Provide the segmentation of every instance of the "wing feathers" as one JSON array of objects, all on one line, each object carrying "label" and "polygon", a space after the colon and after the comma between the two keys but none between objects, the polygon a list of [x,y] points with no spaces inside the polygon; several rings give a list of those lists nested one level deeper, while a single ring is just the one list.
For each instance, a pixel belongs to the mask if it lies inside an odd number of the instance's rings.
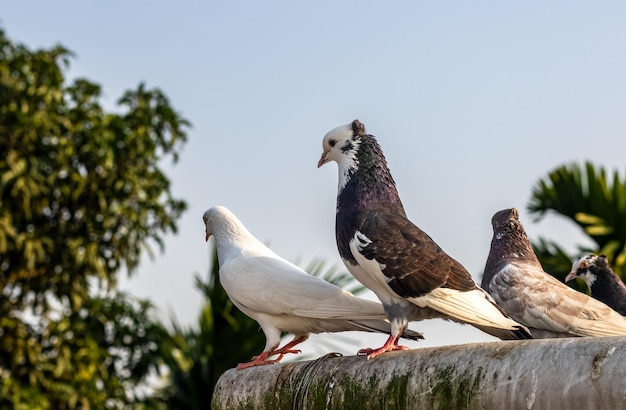
[{"label": "wing feathers", "polygon": [[425,295],[434,290],[443,286],[459,290],[470,290],[476,288],[475,282],[461,264],[449,256],[424,232],[402,215],[381,210],[369,214],[364,220],[355,236],[359,243],[358,249],[362,255],[368,259],[374,259],[384,267],[383,274],[389,278],[388,284],[400,297],[417,297]]},{"label": "wing feathers", "polygon": [[493,277],[489,285],[491,295],[513,318],[530,327],[555,332],[566,332],[574,336],[598,336],[621,335],[626,334],[626,319],[602,303],[582,293],[575,291],[544,272],[540,267],[508,264]]},{"label": "wing feathers", "polygon": [[234,302],[238,302],[253,311],[274,315],[294,315],[312,318],[341,319],[382,319],[386,318],[383,306],[379,303],[355,297],[351,294],[321,279],[308,274],[296,266],[284,260],[266,256],[249,256],[245,258],[236,258],[229,261],[221,267],[221,282]]},{"label": "wing feathers", "polygon": [[500,309],[485,292],[480,289],[469,291],[462,291],[446,288],[441,288],[435,290],[428,295],[418,298],[410,298],[409,300],[421,307],[428,307],[444,313],[456,320],[482,327],[493,327],[502,329],[515,330],[520,329],[520,324],[504,315]]}]

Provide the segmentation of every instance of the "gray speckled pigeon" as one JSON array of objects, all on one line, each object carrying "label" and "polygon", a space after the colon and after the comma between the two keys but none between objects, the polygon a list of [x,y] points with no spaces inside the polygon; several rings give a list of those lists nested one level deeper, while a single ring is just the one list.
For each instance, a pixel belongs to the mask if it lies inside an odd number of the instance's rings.
[{"label": "gray speckled pigeon", "polygon": [[529,240],[521,223],[516,208],[498,211],[492,218],[493,238],[482,281],[482,287],[490,293],[499,305],[503,307],[510,316],[528,327],[535,338],[626,335],[626,319],[606,305],[584,294],[572,289],[544,271],[532,248]]}]

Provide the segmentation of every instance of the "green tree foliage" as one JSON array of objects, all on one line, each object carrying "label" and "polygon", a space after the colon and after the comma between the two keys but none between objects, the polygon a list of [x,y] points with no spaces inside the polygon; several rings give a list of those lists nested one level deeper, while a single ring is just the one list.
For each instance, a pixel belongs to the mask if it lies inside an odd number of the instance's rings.
[{"label": "green tree foliage", "polygon": [[15,310],[9,310],[10,315],[2,318],[3,339],[1,345],[0,358],[3,374],[0,378],[0,408],[48,409],[103,408],[122,408],[126,405],[133,409],[140,404],[152,409],[160,402],[136,394],[135,388],[144,383],[147,375],[152,371],[156,371],[159,343],[164,338],[162,325],[152,319],[151,306],[148,302],[135,300],[122,292],[110,297],[86,297],[79,311],[58,311],[53,315],[43,315],[39,323],[22,319]]},{"label": "green tree foliage", "polygon": [[[265,346],[265,337],[258,324],[237,309],[228,297],[219,280],[217,257],[217,253],[213,252],[212,267],[206,282],[196,275],[194,286],[204,294],[205,301],[196,327],[184,328],[174,321],[169,336],[162,345],[161,355],[169,373],[164,389],[159,393],[165,397],[167,408],[197,410],[210,408],[214,387],[222,373],[242,362],[250,361],[252,357],[259,354]],[[355,294],[366,290],[347,273],[333,268],[327,269],[324,262],[318,259],[311,262],[305,270],[311,274],[322,278],[339,286],[349,289]]]},{"label": "green tree foliage", "polygon": [[617,171],[610,173],[603,168],[594,166],[591,162],[586,162],[583,167],[576,163],[560,166],[539,181],[533,189],[528,210],[540,220],[550,211],[562,215],[580,227],[595,246],[589,247],[580,245],[575,255],[570,255],[554,241],[542,238],[532,244],[545,269],[562,280],[569,271],[573,260],[585,253],[605,254],[616,272],[623,276],[626,271],[626,179],[622,179]]},{"label": "green tree foliage", "polygon": [[0,404],[12,403],[15,408],[34,408],[74,409],[134,407],[139,400],[132,392],[132,387],[143,381],[154,362],[162,329],[151,320],[151,305],[114,292],[118,273],[124,268],[130,273],[135,270],[143,253],[151,251],[155,244],[162,248],[163,234],[176,231],[176,221],[187,205],[171,195],[169,181],[158,165],[167,155],[176,161],[179,149],[185,141],[188,124],[171,106],[162,92],[141,85],[121,97],[114,112],[106,112],[100,104],[101,88],[85,78],[66,82],[64,75],[72,53],[60,46],[34,51],[10,40],[0,29]]}]

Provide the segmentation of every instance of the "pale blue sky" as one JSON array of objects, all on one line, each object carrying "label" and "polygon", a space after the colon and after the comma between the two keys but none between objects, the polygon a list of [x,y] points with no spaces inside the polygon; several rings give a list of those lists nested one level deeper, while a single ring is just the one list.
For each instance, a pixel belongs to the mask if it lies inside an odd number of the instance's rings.
[{"label": "pale blue sky", "polygon": [[[337,179],[335,163],[316,170],[323,135],[330,129],[358,118],[381,142],[409,216],[479,280],[491,242],[490,216],[502,208],[516,206],[531,237],[542,233],[571,244],[576,231],[560,220],[534,225],[525,210],[533,183],[563,162],[589,160],[623,171],[626,143],[626,3],[617,1],[433,2],[249,2],[141,2],[18,1],[4,4],[0,24],[10,37],[36,48],[61,43],[77,54],[69,74],[85,77],[102,84],[108,107],[126,90],[143,81],[166,92],[174,106],[194,124],[178,165],[168,169],[175,194],[188,202],[189,210],[180,221],[179,235],[167,237],[165,253],[143,263],[135,277],[121,285],[137,295],[154,299],[165,317],[171,308],[182,323],[192,323],[198,315],[201,297],[193,287],[193,272],[206,274],[210,259],[200,215],[210,206],[227,205],[258,237],[287,259],[308,261],[319,256],[341,267],[334,240],[334,213]],[[479,333],[431,323],[411,325],[427,333],[425,345],[492,339]]]}]

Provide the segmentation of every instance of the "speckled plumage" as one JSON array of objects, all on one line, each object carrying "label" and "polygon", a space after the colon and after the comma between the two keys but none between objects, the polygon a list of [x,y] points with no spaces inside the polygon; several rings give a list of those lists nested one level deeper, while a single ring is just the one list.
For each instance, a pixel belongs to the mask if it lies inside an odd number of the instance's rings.
[{"label": "speckled plumage", "polygon": [[493,234],[490,251],[481,284],[506,311],[513,318],[528,327],[535,338],[558,337],[626,335],[626,320],[606,305],[565,285],[544,271],[531,246],[516,209],[512,208],[497,212],[492,218]]}]

